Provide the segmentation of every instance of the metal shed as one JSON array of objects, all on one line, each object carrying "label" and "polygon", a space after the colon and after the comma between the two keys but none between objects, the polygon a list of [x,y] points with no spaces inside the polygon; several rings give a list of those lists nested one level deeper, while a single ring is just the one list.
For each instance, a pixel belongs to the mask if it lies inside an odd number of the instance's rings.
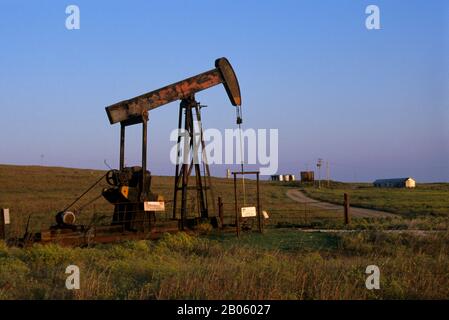
[{"label": "metal shed", "polygon": [[409,177],[405,178],[401,178],[387,179],[379,179],[374,181],[373,184],[376,187],[380,187],[401,188],[415,188],[416,186],[416,182],[413,178]]},{"label": "metal shed", "polygon": [[272,175],[271,177],[271,181],[283,181],[283,175]]},{"label": "metal shed", "polygon": [[303,182],[314,182],[314,172],[312,171],[301,171],[300,173],[302,183]]}]

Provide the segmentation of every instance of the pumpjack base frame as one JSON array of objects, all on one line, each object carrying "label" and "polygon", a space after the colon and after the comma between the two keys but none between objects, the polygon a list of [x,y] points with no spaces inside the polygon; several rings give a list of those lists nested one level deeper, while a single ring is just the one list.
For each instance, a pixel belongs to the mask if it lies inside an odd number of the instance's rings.
[{"label": "pumpjack base frame", "polygon": [[45,231],[34,233],[27,233],[21,238],[8,239],[7,243],[12,246],[27,247],[37,243],[42,244],[48,244],[52,243],[64,246],[81,247],[97,244],[117,243],[119,242],[137,240],[157,240],[165,233],[175,233],[179,231],[176,221],[175,223],[167,223],[154,228],[148,232],[136,232],[124,230],[121,226],[105,226],[87,227],[82,225],[76,226],[70,229],[50,229]]}]

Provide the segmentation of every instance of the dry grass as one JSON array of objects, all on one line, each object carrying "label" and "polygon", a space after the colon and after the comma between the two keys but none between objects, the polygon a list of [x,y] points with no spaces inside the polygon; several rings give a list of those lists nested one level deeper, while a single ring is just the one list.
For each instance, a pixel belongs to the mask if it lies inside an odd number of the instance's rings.
[{"label": "dry grass", "polygon": [[[377,231],[335,235],[316,233],[306,233],[291,229],[268,229],[265,235],[248,234],[239,239],[231,235],[210,234],[206,236],[194,237],[185,234],[167,235],[158,242],[141,241],[84,248],[65,248],[54,245],[43,246],[39,245],[26,249],[8,248],[0,241],[0,299],[405,299],[449,299],[449,235],[445,233],[423,236],[400,234],[388,234]],[[53,222],[54,213],[61,209],[105,172],[100,171],[56,168],[0,166],[0,183],[3,187],[0,200],[0,207],[10,207],[15,230],[22,231],[27,216],[33,214],[32,227],[36,230],[47,227]],[[300,215],[302,210],[297,203],[285,196],[286,187],[263,181],[261,190],[262,206],[275,218],[287,220],[294,214]],[[415,228],[429,222],[398,218],[394,221],[361,220],[353,223],[362,229],[402,228],[403,223]],[[373,263],[381,268],[381,290],[370,291],[365,288],[365,267]],[[70,264],[77,264],[81,270],[81,289],[74,291],[65,290],[65,268]],[[224,179],[214,179],[217,196],[222,196],[228,207],[233,200],[233,181]],[[172,198],[172,177],[153,177],[152,191],[165,195],[166,199]],[[82,213],[81,221],[90,219],[93,211],[112,212],[112,206],[100,199],[97,204]],[[248,190],[255,189],[254,182],[248,181]],[[250,191],[248,202],[254,201],[254,193]],[[91,196],[96,196],[101,190],[101,185]]]},{"label": "dry grass", "polygon": [[416,188],[412,189],[400,188],[375,188],[372,184],[364,183],[332,183],[330,188],[324,187],[320,189],[312,187],[302,187],[303,191],[312,198],[339,204],[343,204],[343,194],[347,192],[350,196],[350,202],[354,206],[385,211],[401,215],[407,218],[427,216],[441,217],[449,219],[449,183],[418,183]]},{"label": "dry grass", "polygon": [[[62,248],[58,246],[38,246],[25,250],[0,246],[0,294],[1,299],[220,299],[429,299],[449,299],[449,280],[448,235],[437,238],[421,238],[373,233],[323,239],[323,235],[312,235],[308,241],[303,241],[304,234],[296,231],[288,231],[289,246],[265,247],[259,236],[247,236],[244,244],[235,239],[215,239],[194,237],[184,234],[168,235],[158,242],[143,241],[83,249]],[[64,268],[70,264],[77,264],[81,270],[81,289],[76,291],[66,290]],[[365,267],[371,264],[379,265],[381,272],[381,289],[372,291],[365,289]],[[273,240],[286,236],[285,231],[271,231],[264,237]],[[316,248],[317,243],[325,244],[329,241],[334,244]]]},{"label": "dry grass", "polygon": [[[48,228],[54,221],[54,215],[63,209],[103,175],[106,171],[50,167],[0,165],[0,184],[3,188],[0,198],[0,206],[10,208],[13,222],[11,233],[17,235],[22,235],[28,219],[31,215],[30,225],[31,230],[37,231]],[[305,208],[285,195],[287,188],[281,185],[265,181],[261,181],[260,195],[262,208],[268,211],[272,217],[271,222],[275,224],[279,221],[293,221],[295,217],[303,219],[305,214],[309,219],[315,215],[325,215],[339,218],[339,224],[342,220],[342,212],[325,213],[321,212],[315,212],[309,208]],[[232,179],[212,178],[216,197],[222,197],[224,204],[225,215],[234,218],[234,188]],[[114,207],[101,197],[94,204],[87,206],[77,218],[80,223],[88,224],[91,220],[94,212],[100,215],[111,216]],[[168,200],[173,198],[173,189],[174,177],[152,176],[152,191],[162,195]],[[247,205],[256,205],[256,184],[254,180],[246,179]],[[100,194],[106,184],[103,180],[99,185],[92,190],[79,204],[82,205]],[[239,198],[238,202],[243,203],[241,179],[238,183]],[[167,208],[167,216],[170,212],[170,203]]]}]

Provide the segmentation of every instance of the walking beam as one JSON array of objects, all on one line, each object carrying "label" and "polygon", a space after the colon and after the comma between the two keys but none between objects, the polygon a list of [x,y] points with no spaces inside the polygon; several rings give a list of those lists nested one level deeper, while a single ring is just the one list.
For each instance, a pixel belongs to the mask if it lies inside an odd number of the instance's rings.
[{"label": "walking beam", "polygon": [[127,100],[122,101],[113,105],[106,107],[106,111],[111,125],[120,122],[125,125],[131,125],[143,122],[141,116],[144,111],[148,111],[177,100],[185,99],[198,92],[222,83],[233,106],[241,106],[241,98],[239,84],[233,68],[226,58],[220,58],[215,61],[215,69],[200,74],[161,88]]}]

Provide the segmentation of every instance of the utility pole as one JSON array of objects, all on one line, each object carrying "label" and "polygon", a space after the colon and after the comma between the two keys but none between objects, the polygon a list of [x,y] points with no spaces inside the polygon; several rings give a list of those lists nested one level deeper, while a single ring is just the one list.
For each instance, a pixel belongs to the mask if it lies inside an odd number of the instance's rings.
[{"label": "utility pole", "polygon": [[318,173],[318,187],[320,190],[321,186],[321,172],[322,160],[323,159],[319,158],[317,163]]},{"label": "utility pole", "polygon": [[330,185],[330,176],[329,165],[329,161],[326,161],[326,168],[327,182],[327,186],[329,189]]}]

